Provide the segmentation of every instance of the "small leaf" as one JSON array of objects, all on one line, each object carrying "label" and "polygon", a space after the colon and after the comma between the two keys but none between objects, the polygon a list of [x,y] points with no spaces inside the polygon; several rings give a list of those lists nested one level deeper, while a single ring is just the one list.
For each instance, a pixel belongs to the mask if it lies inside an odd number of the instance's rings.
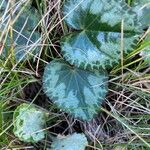
[{"label": "small leaf", "polygon": [[84,120],[89,120],[93,118],[94,114],[96,114],[99,109],[99,105],[101,104],[105,97],[107,92],[107,80],[108,78],[106,72],[102,69],[98,71],[97,70],[93,70],[92,72],[79,69],[71,66],[67,64],[62,61],[51,61],[46,67],[44,72],[43,81],[43,87],[45,92],[50,99],[55,103],[56,103],[59,108],[75,116]]},{"label": "small leaf", "polygon": [[79,134],[75,133],[72,135],[64,136],[60,136],[60,135],[53,141],[51,146],[51,150],[85,150],[85,148],[88,144],[88,142],[84,134]]},{"label": "small leaf", "polygon": [[122,0],[118,2],[117,0],[76,0],[67,0],[64,5],[64,11],[65,19],[68,25],[75,29],[79,31],[74,33],[73,33],[63,38],[61,44],[62,52],[66,60],[75,65],[86,68],[89,66],[92,68],[94,67],[97,68],[101,67],[105,68],[109,68],[113,65],[119,63],[120,58],[121,40],[121,23],[124,19],[124,42],[125,48],[124,46],[125,53],[131,51],[140,31],[136,13],[129,8],[126,3]]},{"label": "small leaf", "polygon": [[14,129],[13,131],[16,136],[22,141],[27,142],[37,142],[43,139],[45,135],[45,132],[41,130],[44,128],[45,124],[45,113],[33,106],[31,106],[27,104],[21,104],[21,105],[17,107],[14,113]]}]

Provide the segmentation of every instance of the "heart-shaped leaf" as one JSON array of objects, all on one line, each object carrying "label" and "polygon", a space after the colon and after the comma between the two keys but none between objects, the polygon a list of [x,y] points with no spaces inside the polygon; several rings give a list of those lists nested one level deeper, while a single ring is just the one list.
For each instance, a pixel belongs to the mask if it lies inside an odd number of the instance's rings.
[{"label": "heart-shaped leaf", "polygon": [[85,150],[85,148],[88,144],[88,142],[84,134],[80,134],[74,133],[74,134],[66,136],[57,135],[59,136],[53,141],[51,146],[51,150]]},{"label": "heart-shaped leaf", "polygon": [[[4,57],[8,54],[10,54],[10,50],[13,43],[14,53],[15,57],[17,61],[22,60],[24,60],[28,58],[31,58],[31,55],[37,55],[39,51],[39,47],[37,47],[37,43],[35,46],[34,44],[38,41],[40,37],[40,34],[37,30],[33,31],[37,25],[40,20],[39,15],[36,9],[28,6],[29,7],[22,8],[24,7],[19,7],[16,11],[15,9],[12,17],[9,13],[9,12],[6,13],[6,17],[7,19],[4,18],[5,21],[2,22],[0,30],[2,31],[5,27],[10,17],[13,18],[17,17],[19,11],[23,11],[22,12],[19,16],[16,21],[13,25],[13,33],[11,38],[8,33],[7,37],[2,55]],[[0,15],[2,16],[6,9],[6,2],[5,0],[1,8],[0,9]],[[30,57],[27,57],[28,56]]]},{"label": "heart-shaped leaf", "polygon": [[150,0],[134,0],[132,6],[133,6],[133,10],[138,14],[139,20],[142,25],[143,28],[150,26]]},{"label": "heart-shaped leaf", "polygon": [[14,118],[14,129],[13,131],[16,136],[22,141],[29,142],[37,142],[43,139],[45,135],[45,132],[41,130],[44,128],[45,124],[45,113],[38,109],[33,106],[31,106],[27,104],[21,104],[21,105],[17,107],[15,111],[13,116]]},{"label": "heart-shaped leaf", "polygon": [[64,56],[71,64],[75,64],[77,66],[83,67],[85,68],[89,66],[93,68],[94,67],[98,68],[101,67],[106,68],[110,67],[114,64],[118,63],[120,59],[121,45],[121,22],[124,22],[124,38],[123,40],[125,47],[124,46],[125,53],[131,51],[134,44],[135,40],[138,36],[137,32],[140,32],[136,13],[129,8],[126,3],[122,0],[121,1],[115,0],[67,0],[64,5],[64,15],[66,16],[65,20],[69,26],[79,31],[71,34],[63,38],[61,44],[62,52]]},{"label": "heart-shaped leaf", "polygon": [[108,78],[106,72],[102,69],[98,71],[97,70],[93,70],[92,72],[72,67],[62,61],[51,61],[46,67],[44,72],[43,81],[43,87],[45,92],[50,99],[55,103],[56,103],[59,108],[71,114],[76,117],[80,118],[84,120],[88,120],[92,119],[94,114],[96,114],[99,108],[100,103],[101,104],[105,97],[107,92],[107,80]]}]

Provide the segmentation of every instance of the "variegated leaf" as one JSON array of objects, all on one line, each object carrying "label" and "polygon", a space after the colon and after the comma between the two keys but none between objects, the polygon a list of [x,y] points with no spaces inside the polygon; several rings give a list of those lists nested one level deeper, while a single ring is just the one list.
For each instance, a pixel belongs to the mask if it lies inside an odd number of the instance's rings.
[{"label": "variegated leaf", "polygon": [[45,125],[45,113],[33,106],[31,106],[27,104],[21,104],[21,105],[17,107],[15,111],[13,116],[14,118],[14,127],[13,131],[16,136],[22,141],[27,142],[37,142],[43,139],[45,135],[45,131],[43,130]]},{"label": "variegated leaf", "polygon": [[98,67],[109,68],[114,64],[118,63],[120,59],[121,43],[121,22],[124,22],[124,43],[125,47],[124,48],[125,52],[128,52],[132,50],[132,46],[134,45],[135,39],[137,39],[139,30],[139,26],[137,18],[137,14],[128,7],[126,3],[122,0],[118,1],[119,0],[67,0],[64,5],[64,13],[65,19],[68,25],[75,29],[79,31],[74,33],[73,33],[63,38],[61,44],[62,52],[66,60],[75,65],[86,68],[89,66],[93,68],[100,68]]},{"label": "variegated leaf", "polygon": [[88,120],[92,119],[99,109],[100,105],[104,99],[106,95],[107,91],[107,80],[108,78],[106,72],[102,69],[98,71],[97,70],[93,70],[93,72],[89,71],[87,71],[73,67],[67,64],[62,61],[51,61],[46,67],[44,72],[43,81],[43,87],[46,94],[59,108],[71,114],[75,117],[80,118],[84,120]]},{"label": "variegated leaf", "polygon": [[[11,50],[12,52],[12,46],[14,50],[14,55],[17,61],[24,60],[28,59],[33,57],[33,55],[37,55],[39,51],[40,47],[37,46],[37,44],[35,44],[40,39],[40,33],[37,31],[35,29],[40,20],[39,14],[38,13],[36,9],[32,7],[28,7],[30,6],[29,4],[26,6],[29,6],[24,8],[24,5],[26,4],[19,3],[17,9],[13,9],[15,7],[12,7],[12,13],[13,15],[11,16],[8,10],[9,10],[11,6],[9,5],[7,0],[3,0],[2,6],[0,8],[0,16],[3,16],[3,18],[0,25],[0,32],[1,32],[6,28],[7,28],[8,21],[13,18],[14,21],[16,19],[16,21],[15,22],[12,27],[13,33],[11,38],[10,35],[9,33],[4,44],[4,41],[0,41],[3,43],[4,47],[3,52],[1,58],[5,58],[7,55],[12,54],[10,51]],[[19,14],[19,17],[17,19],[16,18],[18,14]],[[14,3],[14,5],[17,5],[17,3]],[[5,11],[5,15],[3,15],[4,13]],[[22,12],[22,13],[19,12],[23,11]]]},{"label": "variegated leaf", "polygon": [[64,136],[58,135],[58,137],[52,142],[51,149],[49,150],[85,150],[85,148],[88,144],[88,142],[84,134],[80,134],[74,133],[74,134],[66,136]]}]

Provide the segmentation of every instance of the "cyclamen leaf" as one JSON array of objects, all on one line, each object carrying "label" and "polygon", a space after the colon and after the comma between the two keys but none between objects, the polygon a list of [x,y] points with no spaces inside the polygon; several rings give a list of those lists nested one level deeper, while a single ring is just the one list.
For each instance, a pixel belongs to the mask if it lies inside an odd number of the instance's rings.
[{"label": "cyclamen leaf", "polygon": [[100,67],[107,68],[111,67],[114,64],[118,63],[120,59],[121,31],[121,23],[124,19],[124,38],[125,52],[131,51],[135,41],[138,37],[139,27],[136,13],[129,8],[125,2],[121,0],[118,3],[118,0],[67,0],[64,5],[64,14],[66,17],[66,21],[69,26],[80,31],[71,34],[63,38],[61,44],[62,52],[66,60],[68,60],[70,63],[81,67],[82,65],[85,69],[88,66],[98,68]]},{"label": "cyclamen leaf", "polygon": [[[13,26],[13,38],[12,40],[8,33],[8,35],[7,37],[2,55],[4,57],[8,54],[10,54],[10,50],[12,45],[12,42],[13,40],[14,54],[17,61],[23,60],[30,59],[32,54],[35,55],[37,55],[39,51],[39,47],[34,46],[32,45],[40,39],[40,33],[37,31],[33,31],[40,20],[39,16],[36,9],[32,7],[25,7],[24,9],[22,5],[21,9],[19,6],[18,10],[14,11],[13,16],[13,18],[15,18],[20,10],[23,9],[23,11],[19,16]],[[5,21],[1,23],[1,29],[0,27],[1,33],[5,27],[10,16],[10,14],[8,14],[6,15],[7,19],[6,18]],[[0,14],[3,14],[6,8],[6,0],[5,0],[1,8],[0,9]],[[32,34],[32,30],[33,32]]]},{"label": "cyclamen leaf", "polygon": [[128,6],[124,1],[124,0],[78,0],[67,0],[64,5],[64,14],[66,17],[65,19],[69,26],[73,28],[78,30],[82,30],[101,31],[120,31],[121,20],[124,19],[125,25],[124,29],[132,32],[133,31],[137,31],[136,24],[137,26],[137,20],[136,15]]},{"label": "cyclamen leaf", "polygon": [[[121,34],[118,32],[105,32],[87,31],[83,31],[79,33],[73,33],[66,37],[62,40],[62,52],[64,56],[70,63],[75,65],[79,67],[84,67],[84,69],[89,68],[87,67],[95,68],[99,68],[101,67],[105,69],[105,68],[109,68],[115,64],[119,62],[121,55],[120,56],[121,48]],[[126,54],[129,50],[132,50],[132,48],[134,40],[136,40],[138,36],[130,33],[128,33],[124,39],[124,45],[127,47],[123,48]]]},{"label": "cyclamen leaf", "polygon": [[133,10],[138,14],[139,20],[142,25],[143,28],[150,26],[150,0],[134,0],[132,6],[133,6]]},{"label": "cyclamen leaf", "polygon": [[75,117],[80,118],[84,120],[88,120],[92,119],[99,109],[99,105],[101,104],[105,97],[108,90],[107,87],[107,82],[108,78],[106,72],[102,69],[98,71],[97,70],[93,70],[93,72],[87,71],[72,67],[62,61],[51,61],[46,67],[44,72],[43,81],[43,87],[46,94],[59,108],[71,114]]},{"label": "cyclamen leaf", "polygon": [[45,124],[45,113],[38,109],[33,106],[31,106],[27,104],[21,104],[21,105],[17,107],[15,111],[13,116],[14,118],[14,129],[13,131],[16,136],[22,141],[27,142],[37,142],[43,139],[45,135],[45,132],[41,130],[44,128]]},{"label": "cyclamen leaf", "polygon": [[64,136],[60,136],[60,135],[53,141],[51,146],[51,150],[85,150],[85,148],[88,144],[88,142],[84,134],[79,134],[75,133],[72,135]]}]

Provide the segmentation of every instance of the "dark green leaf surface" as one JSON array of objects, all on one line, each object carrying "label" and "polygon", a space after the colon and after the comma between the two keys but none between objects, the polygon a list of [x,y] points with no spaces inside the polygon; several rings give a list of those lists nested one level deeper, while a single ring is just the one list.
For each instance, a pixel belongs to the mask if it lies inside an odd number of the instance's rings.
[{"label": "dark green leaf surface", "polygon": [[63,55],[71,64],[75,64],[77,66],[82,66],[85,68],[88,66],[99,68],[99,67],[108,68],[114,64],[118,63],[120,59],[121,39],[121,23],[124,19],[124,43],[125,47],[124,48],[125,52],[131,51],[135,41],[138,35],[137,32],[140,32],[136,13],[130,9],[124,1],[110,0],[67,0],[64,5],[64,15],[66,16],[65,20],[69,26],[79,31],[63,38],[61,45]]},{"label": "dark green leaf surface", "polygon": [[[104,68],[108,68],[119,62],[121,56],[120,51],[121,53],[121,34],[118,32],[109,32],[83,31],[79,33],[75,33],[71,34],[63,39],[62,44],[62,52],[65,58],[72,64],[74,64],[79,67],[80,66],[84,66],[84,68],[90,67],[93,68],[100,68],[100,67]],[[127,51],[132,50],[133,42],[137,37],[130,33],[129,33],[125,35],[124,40],[124,46],[125,44],[124,50],[127,54]]]},{"label": "dark green leaf surface", "polygon": [[[4,57],[8,54],[10,54],[10,50],[13,42],[14,52],[15,57],[17,61],[22,60],[24,60],[32,57],[32,55],[37,55],[39,51],[40,47],[37,47],[37,44],[33,45],[39,40],[40,36],[40,34],[37,30],[33,31],[36,27],[40,19],[39,17],[36,9],[28,6],[29,7],[23,8],[18,8],[18,10],[14,13],[13,17],[15,20],[15,18],[18,14],[19,10],[23,9],[22,13],[19,16],[13,26],[13,40],[8,33],[7,38],[5,43],[5,47],[3,51],[3,57]],[[1,8],[0,9],[1,13],[0,11],[1,16],[4,12],[7,4],[5,0]],[[6,19],[5,21],[0,24],[0,31],[2,32],[8,20],[9,19]],[[6,13],[7,18],[8,18],[10,17],[10,14]],[[28,56],[30,57],[27,57]]]},{"label": "dark green leaf surface", "polygon": [[75,68],[73,68],[67,64],[61,61],[53,61],[51,62],[46,67],[44,72],[43,81],[43,87],[45,92],[50,99],[55,103],[56,103],[59,108],[71,114],[76,117],[80,118],[84,120],[89,120],[93,118],[94,114],[96,114],[100,104],[101,104],[105,97],[107,92],[107,80],[108,78],[106,73],[102,70],[96,71],[98,70],[93,70],[93,72],[83,70]]}]

